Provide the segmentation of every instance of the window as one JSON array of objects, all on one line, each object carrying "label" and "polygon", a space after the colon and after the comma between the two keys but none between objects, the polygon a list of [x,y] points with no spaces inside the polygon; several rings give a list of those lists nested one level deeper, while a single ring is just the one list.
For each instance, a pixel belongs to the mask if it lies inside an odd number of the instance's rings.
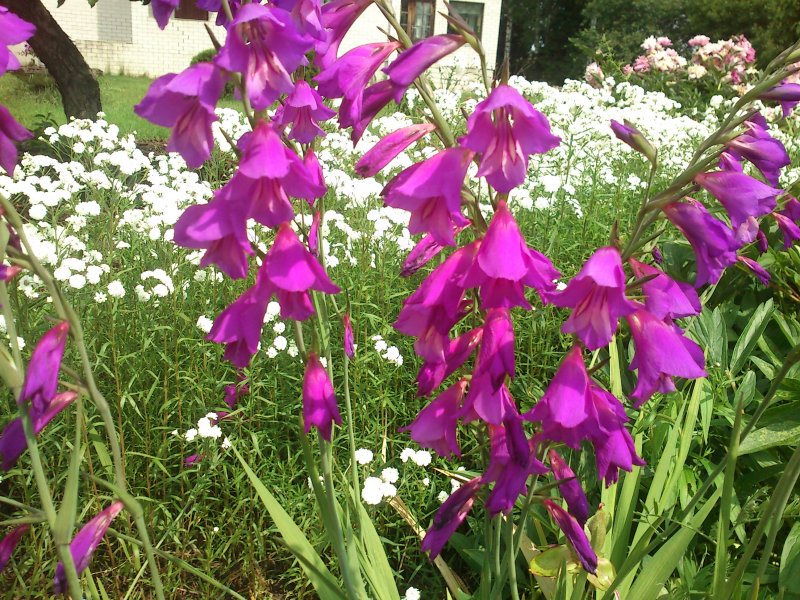
[{"label": "window", "polygon": [[180,0],[179,6],[176,10],[174,15],[176,19],[195,20],[208,21],[208,12],[204,10],[197,8],[195,4],[195,0]]},{"label": "window", "polygon": [[[482,27],[484,7],[483,3],[452,0],[450,5],[466,22],[470,27],[476,33],[478,38],[482,39]],[[448,25],[448,33],[455,33],[452,27]]]},{"label": "window", "polygon": [[401,0],[401,24],[413,41],[428,37],[433,35],[433,31],[435,12],[435,0]]}]

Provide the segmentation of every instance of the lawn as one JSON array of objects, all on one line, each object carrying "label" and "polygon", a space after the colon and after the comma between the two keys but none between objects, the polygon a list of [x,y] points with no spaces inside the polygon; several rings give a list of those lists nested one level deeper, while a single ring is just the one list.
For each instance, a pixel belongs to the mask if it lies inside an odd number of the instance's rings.
[{"label": "lawn", "polygon": [[[134,132],[138,140],[165,139],[168,135],[168,129],[157,126],[137,116],[133,111],[133,106],[143,98],[152,80],[146,77],[138,77],[123,75],[101,75],[99,78],[102,106],[109,122],[116,124],[120,129],[122,136]],[[17,77],[10,76],[0,79],[0,100],[22,124],[32,130],[46,119],[51,119],[60,124],[66,122],[59,93],[55,85],[29,85]],[[237,108],[239,104],[232,99],[222,99],[219,106]]]}]

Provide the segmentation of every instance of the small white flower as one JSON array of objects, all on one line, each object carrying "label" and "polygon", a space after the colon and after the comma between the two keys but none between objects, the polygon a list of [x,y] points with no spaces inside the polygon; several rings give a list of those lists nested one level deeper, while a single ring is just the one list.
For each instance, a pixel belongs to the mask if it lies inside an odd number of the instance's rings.
[{"label": "small white flower", "polygon": [[401,453],[400,458],[403,463],[405,463],[410,459],[414,459],[416,452],[411,448],[405,448]]},{"label": "small white flower", "polygon": [[68,281],[70,286],[75,289],[81,289],[85,286],[87,281],[85,276],[81,274],[76,273],[76,274],[71,275]]},{"label": "small white flower", "polygon": [[223,449],[227,449],[231,447],[232,445],[229,438],[225,437],[222,442],[221,447]]},{"label": "small white flower", "polygon": [[281,322],[277,322],[273,327],[273,329],[274,333],[278,334],[282,334],[286,331],[286,327],[285,323]]},{"label": "small white flower", "polygon": [[108,294],[112,297],[117,298],[121,298],[125,296],[125,289],[123,285],[119,280],[115,280],[108,284]]},{"label": "small white flower", "polygon": [[287,339],[283,335],[278,335],[273,341],[273,345],[278,351],[282,351],[286,349],[288,345]]},{"label": "small white flower", "polygon": [[397,488],[393,484],[389,483],[383,482],[380,487],[381,493],[384,498],[389,498],[393,497],[397,495]]},{"label": "small white flower", "polygon": [[188,430],[187,430],[184,436],[186,440],[190,442],[197,437],[198,433],[197,429],[192,428]]},{"label": "small white flower", "polygon": [[198,433],[200,437],[217,439],[221,437],[222,433],[220,427],[217,425],[212,425],[210,417],[203,417],[198,422]]},{"label": "small white flower", "polygon": [[209,318],[205,316],[200,316],[197,321],[196,325],[199,329],[205,333],[209,333],[213,325],[213,321]]},{"label": "small white flower", "polygon": [[405,593],[404,600],[421,600],[421,595],[419,590],[413,587],[409,587]]},{"label": "small white flower", "polygon": [[82,154],[85,150],[85,145],[81,142],[77,142],[73,145],[72,149],[74,153],[78,154]]},{"label": "small white flower", "polygon": [[361,495],[363,501],[368,504],[372,505],[376,505],[380,504],[383,498],[381,487],[383,483],[380,478],[374,477],[368,477],[364,482],[364,484]]},{"label": "small white flower", "polygon": [[101,292],[96,292],[94,296],[94,301],[99,304],[101,304],[107,301],[107,296],[105,293]]},{"label": "small white flower", "polygon": [[451,479],[450,481],[451,485],[451,493],[456,491],[457,490],[462,486],[461,482],[455,479]]},{"label": "small white flower", "polygon": [[399,477],[399,473],[397,469],[389,467],[382,470],[380,478],[387,483],[392,484],[398,481]]},{"label": "small white flower", "polygon": [[43,219],[47,216],[47,208],[42,204],[33,204],[29,210],[29,216],[33,219],[39,221]]},{"label": "small white flower", "polygon": [[422,482],[425,487],[428,487],[430,484],[430,478],[428,477],[424,477],[426,478],[423,478]]},{"label": "small white flower", "polygon": [[220,527],[216,526],[212,528],[214,533],[218,533],[219,532],[219,528]]},{"label": "small white flower", "polygon": [[437,496],[437,498],[440,503],[444,503],[449,497],[449,495],[446,491],[442,490]]},{"label": "small white flower", "polygon": [[171,435],[176,436],[180,435],[179,434],[179,431],[176,429],[174,429],[171,433]]},{"label": "small white flower", "polygon": [[412,458],[413,462],[419,466],[425,467],[431,464],[432,457],[429,451],[421,450],[416,452]]},{"label": "small white flower", "polygon": [[70,278],[72,274],[71,270],[67,267],[62,265],[57,268],[53,271],[54,278],[58,281],[66,281]]},{"label": "small white flower", "polygon": [[355,451],[355,457],[358,464],[363,465],[367,465],[373,460],[374,456],[373,452],[370,449],[361,448]]},{"label": "small white flower", "polygon": [[384,352],[388,348],[388,344],[382,339],[380,339],[376,341],[375,346],[375,350],[380,353]]},{"label": "small white flower", "polygon": [[21,337],[18,336],[17,338],[17,342],[19,349],[24,349],[26,345],[25,340]]}]

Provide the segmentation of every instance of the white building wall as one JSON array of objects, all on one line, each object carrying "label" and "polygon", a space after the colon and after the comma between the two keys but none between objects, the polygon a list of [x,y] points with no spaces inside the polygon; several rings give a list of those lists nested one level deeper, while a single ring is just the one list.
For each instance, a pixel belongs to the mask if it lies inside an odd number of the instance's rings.
[{"label": "white building wall", "polygon": [[[153,17],[151,8],[129,0],[101,0],[92,9],[85,0],[72,0],[57,8],[57,0],[43,0],[44,4],[81,51],[90,66],[111,74],[145,75],[155,77],[170,72],[178,72],[187,67],[194,55],[213,46],[202,21],[172,19],[164,31],[159,30]],[[225,38],[225,28],[214,26],[212,14],[209,22],[221,43]]]},{"label": "white building wall", "polygon": [[[128,0],[102,0],[92,9],[85,0],[72,0],[57,8],[57,0],[43,0],[44,4],[81,51],[90,66],[110,74],[145,75],[155,77],[170,72],[178,72],[187,67],[193,55],[212,47],[203,21],[172,19],[164,32],[158,29],[150,7]],[[342,43],[340,53],[359,45],[387,39],[380,31],[390,29],[387,21],[375,6],[370,6],[356,22]],[[484,5],[483,43],[491,69],[496,61],[502,0],[474,0]],[[446,10],[443,0],[436,0],[435,34],[447,33],[447,21],[438,13]],[[454,60],[471,65],[473,52],[470,48],[461,48],[454,57],[441,61],[443,65],[452,64]],[[221,43],[225,40],[225,29],[214,25],[215,15],[211,13],[209,23]],[[400,0],[392,0],[396,16],[400,14]]]}]

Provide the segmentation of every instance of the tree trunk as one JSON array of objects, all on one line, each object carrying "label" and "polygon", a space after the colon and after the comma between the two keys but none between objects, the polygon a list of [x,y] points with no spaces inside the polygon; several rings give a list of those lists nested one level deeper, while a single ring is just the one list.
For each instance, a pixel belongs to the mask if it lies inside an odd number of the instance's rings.
[{"label": "tree trunk", "polygon": [[95,119],[97,114],[101,109],[99,86],[83,56],[69,37],[39,0],[3,0],[3,4],[11,11],[36,26],[36,33],[28,42],[38,57],[44,64],[55,81],[61,95],[65,116],[70,117]]}]

